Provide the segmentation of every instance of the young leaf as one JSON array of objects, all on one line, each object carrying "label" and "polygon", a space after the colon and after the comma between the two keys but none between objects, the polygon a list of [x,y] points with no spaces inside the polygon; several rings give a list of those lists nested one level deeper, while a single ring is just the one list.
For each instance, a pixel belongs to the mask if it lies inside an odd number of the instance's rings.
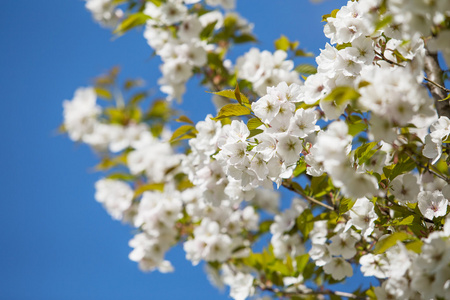
[{"label": "young leaf", "polygon": [[97,95],[98,96],[102,98],[107,100],[111,100],[112,99],[112,95],[110,91],[106,89],[99,87],[95,87],[95,91]]},{"label": "young leaf", "polygon": [[240,91],[239,86],[240,85],[236,84],[236,87],[234,91],[235,97],[236,100],[242,105],[249,106],[249,101],[247,97],[243,94]]},{"label": "young leaf", "polygon": [[339,216],[347,212],[352,208],[356,201],[349,198],[344,198],[340,201],[339,206]]},{"label": "young leaf", "polygon": [[297,270],[300,274],[303,273],[304,270],[309,260],[309,256],[308,254],[304,254],[299,256],[295,258],[297,265]]},{"label": "young leaf", "polygon": [[294,54],[295,56],[304,57],[314,57],[314,53],[310,52],[305,52],[305,51],[301,49],[297,49]]},{"label": "young leaf", "polygon": [[290,46],[290,42],[288,38],[286,36],[282,35],[281,36],[281,37],[274,42],[275,48],[278,50],[288,51]]},{"label": "young leaf", "polygon": [[381,19],[376,22],[375,31],[377,31],[383,28],[388,25],[392,22],[392,15],[386,15]]},{"label": "young leaf", "polygon": [[310,231],[313,229],[314,225],[313,219],[314,217],[311,210],[310,209],[306,209],[297,219],[297,225],[298,229],[302,232],[304,238],[307,239]]},{"label": "young leaf", "polygon": [[175,121],[182,123],[188,123],[192,125],[194,125],[194,122],[187,117],[188,116],[182,115],[177,119]]},{"label": "young leaf", "polygon": [[252,118],[248,120],[247,125],[248,129],[251,130],[256,129],[262,125],[265,124],[259,120],[261,119],[256,118]]},{"label": "young leaf", "polygon": [[295,69],[298,73],[307,74],[313,74],[317,73],[317,68],[315,66],[308,64],[299,64]]},{"label": "young leaf", "polygon": [[333,101],[338,105],[344,104],[345,102],[353,100],[357,100],[360,96],[360,95],[356,90],[351,87],[347,86],[341,86],[334,88],[329,94],[325,96],[324,101]]},{"label": "young leaf", "polygon": [[182,125],[182,126],[175,130],[171,137],[170,142],[172,142],[186,138],[190,138],[195,137],[195,135],[197,132],[194,126],[190,125]]},{"label": "young leaf", "polygon": [[377,151],[377,149],[373,150],[372,150],[377,144],[377,142],[373,142],[365,144],[364,145],[358,148],[355,152],[355,159],[357,159],[359,164],[363,164],[373,156]]},{"label": "young leaf", "polygon": [[219,120],[225,118],[236,116],[249,115],[252,111],[248,108],[239,104],[228,104],[223,107],[220,110],[217,116],[217,117],[211,119],[215,120]]},{"label": "young leaf", "polygon": [[147,93],[145,92],[139,92],[132,96],[129,102],[127,103],[130,105],[136,105],[146,98],[147,97]]},{"label": "young leaf", "polygon": [[210,23],[205,27],[203,29],[200,34],[200,38],[203,40],[207,39],[213,35],[214,29],[216,25],[217,21]]},{"label": "young leaf", "polygon": [[156,191],[160,191],[160,192],[164,191],[164,183],[154,183],[150,184],[147,184],[139,186],[135,191],[134,195],[135,197],[140,195],[146,191],[154,190]]},{"label": "young leaf", "polygon": [[149,18],[151,17],[141,12],[137,12],[128,16],[127,18],[122,21],[114,31],[113,33],[116,34],[122,34],[131,29],[138,26],[143,25],[144,25]]},{"label": "young leaf", "polygon": [[403,241],[411,237],[410,235],[404,232],[396,232],[384,238],[379,240],[375,245],[374,252],[374,254],[379,254],[383,253],[397,243],[397,241]]},{"label": "young leaf", "polygon": [[245,33],[238,36],[233,37],[233,40],[235,44],[237,44],[249,42],[257,42],[257,41],[256,37],[250,34],[246,33]]}]

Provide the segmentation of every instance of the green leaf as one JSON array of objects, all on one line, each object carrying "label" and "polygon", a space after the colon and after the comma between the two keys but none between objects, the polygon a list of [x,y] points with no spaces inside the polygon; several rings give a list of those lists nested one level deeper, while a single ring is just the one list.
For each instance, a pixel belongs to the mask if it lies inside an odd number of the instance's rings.
[{"label": "green leaf", "polygon": [[186,178],[184,179],[178,183],[177,188],[178,190],[182,191],[189,188],[194,187],[194,184]]},{"label": "green leaf", "polygon": [[[249,102],[248,98],[244,94],[240,92],[239,87],[236,83],[236,87],[235,90],[225,90],[217,92],[212,92],[213,95],[214,94],[228,98],[233,99],[237,101],[241,104],[247,106],[249,106]],[[207,92],[210,93],[212,93],[211,92]]]},{"label": "green leaf", "polygon": [[135,179],[135,176],[131,175],[132,174],[122,173],[113,173],[106,176],[106,178],[111,179],[126,181],[131,181]]},{"label": "green leaf", "polygon": [[355,136],[361,132],[367,129],[367,125],[366,123],[361,117],[352,115],[352,116],[349,117],[348,127],[349,129],[348,131],[350,135]]},{"label": "green leaf", "polygon": [[298,73],[307,74],[313,74],[317,73],[317,68],[315,66],[308,64],[299,64],[295,69]]},{"label": "green leaf", "polygon": [[135,106],[136,107],[131,107],[131,108],[127,110],[127,115],[129,119],[136,121],[136,123],[137,123],[141,122],[142,114],[141,110],[140,108]]},{"label": "green leaf", "polygon": [[286,36],[282,35],[281,36],[281,37],[274,42],[275,48],[278,50],[288,51],[290,47],[290,42],[288,38]]},{"label": "green leaf", "polygon": [[156,5],[157,7],[161,6],[162,2],[162,0],[147,0],[149,1]]},{"label": "green leaf", "polygon": [[249,42],[257,42],[257,41],[256,37],[250,34],[245,33],[238,36],[235,36],[233,39],[234,43],[237,44]]},{"label": "green leaf", "polygon": [[396,232],[386,237],[379,240],[375,245],[374,252],[372,253],[376,254],[380,254],[383,253],[393,246],[396,245],[397,241],[403,241],[408,239],[412,237],[408,234],[404,232]]},{"label": "green leaf", "polygon": [[405,246],[407,249],[412,251],[416,253],[421,253],[422,251],[423,242],[422,241],[418,239],[418,240],[413,241],[409,243],[406,243]]},{"label": "green leaf", "polygon": [[445,101],[450,99],[450,93],[449,93],[446,98],[438,100],[441,101]]},{"label": "green leaf", "polygon": [[130,99],[129,104],[130,105],[136,105],[146,98],[147,97],[147,93],[145,92],[141,92],[137,93]]},{"label": "green leaf", "polygon": [[162,118],[164,119],[169,114],[170,110],[170,108],[168,102],[164,100],[157,100],[155,101],[154,101],[148,115],[151,118]]},{"label": "green leaf", "polygon": [[310,52],[305,52],[305,51],[301,49],[297,49],[296,51],[295,49],[294,55],[298,57],[313,57],[315,56],[314,53]]},{"label": "green leaf", "polygon": [[104,114],[108,117],[110,122],[116,124],[123,124],[123,122],[126,118],[124,110],[119,108],[111,107],[109,107],[104,110]]},{"label": "green leaf", "polygon": [[[304,173],[305,172],[307,167],[305,162],[303,161],[299,161],[298,165],[296,167],[293,172],[293,176],[296,177]],[[302,159],[304,159],[303,156]]]},{"label": "green leaf", "polygon": [[375,32],[383,28],[388,25],[392,22],[392,15],[386,15],[376,22],[375,31]]},{"label": "green leaf", "polygon": [[127,163],[127,155],[128,154],[124,153],[120,155],[112,158],[108,157],[104,157],[99,164],[97,164],[94,168],[95,170],[100,171],[105,171],[117,166],[122,165],[126,165]]},{"label": "green leaf", "polygon": [[311,194],[314,198],[318,198],[326,194],[328,190],[328,177],[326,174],[318,177],[312,177],[311,182]]},{"label": "green leaf", "polygon": [[248,129],[251,130],[257,129],[259,127],[264,124],[259,118],[252,118],[248,120],[247,125]]},{"label": "green leaf", "polygon": [[[399,159],[398,163],[393,166],[392,170],[389,175],[389,176],[385,173],[387,177],[391,180],[402,174],[413,170],[416,166],[416,165],[415,161],[408,157],[403,157]],[[384,171],[386,167],[382,169]]]},{"label": "green leaf", "polygon": [[163,192],[164,190],[164,183],[150,183],[152,184],[147,184],[139,186],[135,191],[134,195],[135,197],[140,195],[146,191],[150,191],[153,190]]},{"label": "green leaf", "polygon": [[304,210],[297,219],[296,223],[298,228],[302,233],[304,238],[307,239],[311,230],[312,230],[314,226],[314,222],[313,219],[314,217],[311,210],[309,209]]},{"label": "green leaf", "polygon": [[372,142],[363,145],[357,148],[355,152],[355,159],[357,159],[359,164],[363,164],[371,158],[378,150],[379,149],[372,150],[376,145],[377,147],[377,142]]},{"label": "green leaf", "polygon": [[334,88],[329,94],[325,96],[324,101],[330,101],[330,102],[334,101],[338,106],[343,104],[348,101],[357,100],[360,96],[360,95],[356,90],[351,87],[347,86],[341,86]]},{"label": "green leaf", "polygon": [[366,294],[367,298],[368,296],[370,300],[377,300],[377,297],[374,291],[374,287],[371,287],[371,288],[367,290],[365,294]]},{"label": "green leaf", "polygon": [[344,48],[350,47],[353,45],[350,43],[342,43],[344,44],[340,44],[336,45],[336,49],[339,50],[346,49]]},{"label": "green leaf", "polygon": [[304,270],[306,266],[309,261],[309,256],[308,254],[305,254],[298,256],[295,258],[297,265],[297,270],[300,274],[303,273]]},{"label": "green leaf", "polygon": [[307,74],[316,74],[317,72],[317,68],[312,65],[308,64],[300,64],[302,65],[298,65],[295,69],[298,73]]},{"label": "green leaf", "polygon": [[217,23],[217,21],[210,23],[205,27],[203,29],[200,34],[200,38],[203,40],[207,39],[211,37],[214,31],[214,29]]},{"label": "green leaf", "polygon": [[392,223],[395,225],[412,225],[415,221],[419,221],[420,223],[420,219],[417,219],[419,218],[413,215],[411,215],[407,217],[399,220],[396,220]]},{"label": "green leaf", "polygon": [[345,213],[347,212],[352,208],[356,201],[349,198],[344,198],[340,201],[339,206],[339,216],[341,216]]},{"label": "green leaf", "polygon": [[116,5],[117,5],[127,2],[127,0],[112,0],[111,4]]},{"label": "green leaf", "polygon": [[250,130],[250,136],[249,134],[248,138],[251,138],[259,134],[264,132],[263,130],[259,129],[252,129],[254,130]]},{"label": "green leaf", "polygon": [[358,84],[358,88],[362,88],[366,86],[369,86],[371,83],[367,81],[362,81]]},{"label": "green leaf", "polygon": [[111,100],[112,99],[112,95],[110,91],[101,87],[95,87],[95,91],[97,95],[98,96],[102,98],[107,100]]},{"label": "green leaf", "polygon": [[217,92],[208,92],[207,90],[207,93],[211,93],[214,94],[228,98],[232,99],[237,100],[236,98],[235,91],[230,89],[228,90],[224,90]]},{"label": "green leaf", "polygon": [[274,221],[272,220],[268,220],[261,222],[259,226],[259,233],[262,234],[268,232],[270,229],[270,227]]},{"label": "green leaf", "polygon": [[247,97],[243,94],[240,91],[239,86],[240,85],[236,84],[236,87],[234,91],[235,96],[237,101],[242,105],[249,107],[249,101]]},{"label": "green leaf", "polygon": [[334,10],[329,14],[323,15],[322,18],[322,22],[326,22],[329,17],[335,18],[337,13],[339,10],[340,9],[336,9]]},{"label": "green leaf", "polygon": [[190,125],[182,125],[182,126],[175,130],[171,137],[170,142],[172,142],[183,139],[195,137],[197,131],[194,126]]},{"label": "green leaf", "polygon": [[113,33],[116,34],[122,34],[131,29],[138,26],[144,25],[149,18],[151,17],[141,12],[138,12],[130,15],[122,21],[114,31]]},{"label": "green leaf", "polygon": [[228,104],[224,106],[220,109],[220,110],[217,117],[211,119],[215,120],[219,120],[225,118],[236,116],[249,115],[252,111],[248,108],[239,104]]},{"label": "green leaf", "polygon": [[336,212],[334,211],[326,211],[315,217],[314,217],[313,221],[316,222],[316,221],[320,221],[324,220],[331,221],[337,218],[338,216]]},{"label": "green leaf", "polygon": [[194,125],[194,122],[187,117],[188,116],[182,115],[175,120],[176,121],[182,123],[188,123],[192,125]]},{"label": "green leaf", "polygon": [[125,90],[129,90],[135,87],[140,87],[144,85],[144,81],[141,79],[135,79],[133,80],[126,80],[124,84],[124,88]]}]

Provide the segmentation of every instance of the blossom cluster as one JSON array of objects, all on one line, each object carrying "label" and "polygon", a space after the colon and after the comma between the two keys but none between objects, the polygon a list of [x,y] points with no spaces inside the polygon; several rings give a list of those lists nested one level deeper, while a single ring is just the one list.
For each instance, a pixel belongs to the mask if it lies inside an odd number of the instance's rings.
[{"label": "blossom cluster", "polygon": [[[161,72],[163,76],[158,83],[162,92],[168,95],[167,99],[170,101],[174,99],[180,100],[185,91],[185,84],[194,75],[194,69],[205,67],[207,60],[207,52],[220,52],[221,48],[214,44],[207,41],[209,40],[202,36],[202,32],[209,26],[213,26],[213,30],[219,30],[223,27],[226,20],[236,22],[237,26],[241,32],[251,32],[252,25],[235,13],[230,13],[224,14],[217,10],[211,11],[200,15],[194,11],[189,10],[188,6],[201,1],[179,0],[170,0],[158,6],[151,2],[147,2],[143,12],[151,18],[147,21],[144,36],[148,43],[160,57],[163,63],[160,67]],[[212,6],[221,6],[226,9],[233,9],[235,5],[233,0],[227,0],[217,1],[209,0],[205,3]],[[174,28],[176,28],[176,34],[174,34]]]},{"label": "blossom cluster", "polygon": [[[273,292],[280,296],[314,294],[314,284],[341,282],[353,275],[354,266],[359,266],[364,275],[383,279],[381,286],[367,289],[367,295],[381,299],[450,299],[450,221],[449,212],[450,190],[448,170],[450,120],[435,108],[435,101],[446,100],[432,98],[424,84],[425,64],[432,51],[440,51],[449,63],[450,5],[445,1],[367,0],[351,1],[325,18],[324,33],[330,40],[316,57],[317,71],[302,82],[287,51],[279,49],[273,52],[252,48],[232,63],[225,55],[232,39],[241,34],[250,34],[252,26],[237,14],[209,9],[216,6],[227,10],[235,7],[233,0],[205,0],[205,6],[198,0],[146,1],[141,10],[146,22],[144,36],[162,61],[159,85],[167,100],[180,99],[185,91],[185,83],[195,74],[202,74],[204,81],[216,94],[238,100],[222,107],[214,118],[211,114],[196,124],[183,115],[177,121],[187,123],[172,132],[166,119],[159,130],[152,129],[152,116],[112,119],[108,110],[97,103],[96,89],[79,88],[72,99],[64,102],[64,127],[72,141],[86,143],[104,156],[103,164],[113,166],[120,173],[112,173],[97,182],[95,197],[115,219],[124,221],[138,229],[130,244],[130,259],[138,263],[141,270],[171,272],[174,268],[164,255],[174,245],[181,243],[188,259],[195,265],[205,261],[211,281],[230,286],[230,296],[238,300],[250,297],[259,290]],[[100,23],[111,24],[120,18],[120,10],[108,0],[89,0],[86,5]],[[280,200],[276,189],[283,186],[298,195],[289,204]],[[256,99],[245,97],[238,88],[219,92],[239,80]],[[119,103],[114,112],[120,114],[136,104]],[[256,244],[268,236],[268,246],[259,254]],[[235,31],[221,40],[213,32]]]}]

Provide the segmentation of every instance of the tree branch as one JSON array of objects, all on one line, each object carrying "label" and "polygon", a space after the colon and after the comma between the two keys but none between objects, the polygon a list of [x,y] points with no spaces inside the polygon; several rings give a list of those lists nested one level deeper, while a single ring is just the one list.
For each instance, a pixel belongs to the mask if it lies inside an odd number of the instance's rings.
[{"label": "tree branch", "polygon": [[437,87],[448,93],[450,93],[450,90],[438,84],[431,80],[426,77],[424,77],[424,80]]},{"label": "tree branch", "polygon": [[316,204],[333,211],[335,210],[334,207],[333,207],[318,200],[305,194],[303,191],[297,189],[293,186],[291,181],[283,181],[282,184],[284,187],[300,195],[307,200],[311,202]]},{"label": "tree branch", "polygon": [[397,66],[404,67],[404,66],[385,57],[383,53],[375,51],[374,51],[376,55],[377,55],[383,60],[389,63],[390,64],[396,65]]},{"label": "tree branch", "polygon": [[425,79],[427,82],[427,86],[430,92],[433,97],[436,109],[439,116],[445,116],[450,118],[450,100],[442,101],[441,100],[447,97],[446,93],[450,92],[450,91],[444,87],[443,72],[439,65],[437,53],[432,53],[428,50],[426,50],[425,63],[425,71],[427,75]]},{"label": "tree branch", "polygon": [[319,296],[330,295],[334,295],[344,297],[346,297],[350,299],[368,299],[365,297],[356,295],[351,293],[339,291],[335,291],[327,289],[328,290],[307,291],[303,291],[299,290],[295,291],[284,291],[284,290],[262,284],[259,284],[258,287],[263,291],[269,291],[275,293],[280,294],[285,297],[301,296],[314,295]]}]

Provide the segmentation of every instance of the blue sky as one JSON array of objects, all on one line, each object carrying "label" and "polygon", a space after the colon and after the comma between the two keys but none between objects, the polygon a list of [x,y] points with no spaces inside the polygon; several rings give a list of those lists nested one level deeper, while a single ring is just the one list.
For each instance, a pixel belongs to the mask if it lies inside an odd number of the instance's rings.
[{"label": "blue sky", "polygon": [[[76,87],[89,85],[91,79],[115,65],[121,65],[123,77],[143,77],[149,86],[155,86],[159,73],[157,60],[150,58],[151,52],[140,32],[134,32],[113,40],[111,34],[93,22],[82,1],[75,0],[19,1],[4,1],[0,15],[0,94],[2,99],[0,163],[1,170],[0,225],[1,230],[0,259],[0,299],[229,299],[227,293],[221,293],[209,284],[201,267],[192,267],[190,262],[186,261],[180,246],[168,254],[176,269],[173,274],[141,273],[136,264],[128,259],[128,241],[132,235],[132,229],[112,220],[94,199],[94,182],[102,176],[90,170],[97,162],[95,154],[85,146],[75,144],[66,137],[57,134],[56,129],[62,121],[62,100],[71,99]],[[302,47],[317,54],[327,41],[322,33],[321,16],[344,3],[343,1],[330,1],[316,6],[306,0],[238,0],[238,11],[256,25],[255,32],[261,41],[259,48],[273,50],[273,41],[283,33],[293,40],[299,40]],[[204,89],[190,83],[190,90],[184,100],[206,101]],[[196,108],[197,113],[189,115],[196,120],[203,119],[207,111]]]}]

